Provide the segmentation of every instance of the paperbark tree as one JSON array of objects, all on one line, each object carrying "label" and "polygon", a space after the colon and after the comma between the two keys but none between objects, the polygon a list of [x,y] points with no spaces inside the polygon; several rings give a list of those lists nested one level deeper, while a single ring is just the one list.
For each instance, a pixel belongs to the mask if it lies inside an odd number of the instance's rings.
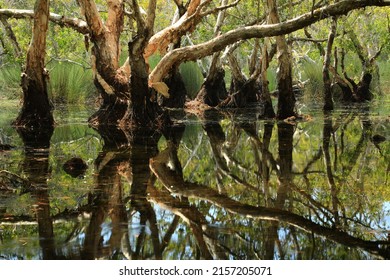
[{"label": "paperbark tree", "polygon": [[[280,35],[275,37],[277,46],[278,54],[277,53],[278,62],[277,79],[278,101],[277,117],[280,119],[284,119],[295,115],[295,98],[293,93],[292,80],[292,62],[291,53],[286,39],[284,35]],[[279,15],[276,3],[276,0],[267,0],[268,14],[268,23],[273,24],[279,24],[280,22]]]},{"label": "paperbark tree", "polygon": [[[106,21],[103,20],[94,0],[78,0],[85,21],[78,19],[67,18],[48,12],[48,1],[36,1],[43,6],[37,6],[36,12],[0,9],[0,18],[26,18],[34,16],[34,34],[30,48],[25,74],[23,79],[24,97],[24,105],[21,116],[16,123],[23,125],[22,120],[33,120],[37,123],[53,124],[46,90],[38,90],[44,88],[46,78],[44,68],[45,39],[48,19],[62,26],[70,27],[80,33],[89,35],[92,45],[92,64],[95,71],[95,83],[101,94],[103,102],[99,111],[91,117],[90,121],[93,126],[110,125],[129,127],[155,125],[156,121],[161,115],[154,90],[168,96],[169,89],[163,81],[176,66],[186,61],[197,60],[223,50],[227,46],[242,40],[280,36],[290,33],[310,25],[325,18],[347,14],[351,10],[372,6],[390,6],[390,0],[346,0],[331,4],[327,4],[289,20],[278,23],[275,1],[268,0],[270,9],[269,13],[274,23],[238,27],[197,45],[182,47],[167,51],[167,47],[180,41],[181,36],[193,31],[202,18],[219,11],[231,7],[240,1],[214,8],[211,0],[192,0],[183,5],[182,1],[175,1],[180,9],[188,8],[182,17],[172,25],[155,34],[153,30],[156,13],[156,0],[149,0],[146,16],[141,15],[137,0],[107,0]],[[294,98],[291,87],[291,60],[288,50],[288,46],[283,37],[278,37],[279,61],[278,88],[280,93],[277,114],[280,119],[294,115]],[[123,66],[119,65],[120,47],[120,36],[124,28],[125,4],[130,6],[130,16],[136,23],[136,31],[129,43],[129,58]],[[147,57],[159,50],[163,57],[156,67],[149,73]],[[28,87],[34,93],[29,95]]]},{"label": "paperbark tree", "polygon": [[[351,10],[362,8],[369,6],[389,6],[390,2],[380,0],[376,1],[366,1],[347,0],[327,5],[286,21],[280,23],[261,25],[248,26],[234,29],[208,41],[197,45],[184,47],[170,51],[165,55],[149,75],[149,83],[157,83],[163,79],[167,74],[172,65],[201,58],[222,50],[228,45],[230,45],[240,40],[246,40],[252,38],[261,38],[278,36],[290,33],[329,17],[347,14]],[[291,77],[288,77],[287,73],[292,72],[288,66],[288,55],[284,54],[280,59],[285,67],[279,75],[280,86],[279,90],[283,92],[289,92],[286,94],[282,94],[278,103],[278,109],[277,116],[282,119],[294,115],[295,100],[289,87]],[[281,48],[286,51],[287,47],[283,43],[279,42]]]},{"label": "paperbark tree", "polygon": [[334,39],[336,35],[337,27],[337,18],[333,17],[332,20],[330,32],[329,31],[327,46],[324,58],[323,68],[322,72],[324,84],[324,110],[332,110],[333,108],[332,90],[330,74],[329,68],[330,66],[332,50]]},{"label": "paperbark tree", "polygon": [[[196,100],[207,105],[212,106],[216,106],[226,97],[227,93],[225,83],[225,72],[222,67],[221,62],[221,53],[217,52],[213,54],[209,71],[196,98]],[[223,23],[225,19],[226,11],[222,9],[218,14],[215,26],[214,27],[214,36],[218,36],[221,34],[221,30]],[[221,5],[228,5],[228,0],[221,0]]]},{"label": "paperbark tree", "polygon": [[49,0],[38,0],[35,2],[32,37],[27,54],[27,59],[25,68],[22,74],[21,83],[23,91],[23,103],[21,111],[18,117],[14,123],[17,126],[28,127],[49,127],[53,126],[54,122],[51,105],[49,101],[47,90],[47,85],[48,73],[45,68],[46,36],[48,28],[49,16]]},{"label": "paperbark tree", "polygon": [[92,65],[94,72],[94,82],[102,97],[102,105],[98,112],[93,115],[90,119],[91,125],[98,125],[102,123],[111,124],[117,124],[124,114],[127,105],[126,100],[129,94],[129,86],[128,79],[129,71],[126,67],[120,68],[119,64],[120,52],[120,36],[123,29],[124,19],[124,4],[122,0],[113,0],[107,1],[108,11],[108,17],[104,24],[94,0],[77,0],[89,28],[89,35],[93,45],[91,51],[92,61]]}]

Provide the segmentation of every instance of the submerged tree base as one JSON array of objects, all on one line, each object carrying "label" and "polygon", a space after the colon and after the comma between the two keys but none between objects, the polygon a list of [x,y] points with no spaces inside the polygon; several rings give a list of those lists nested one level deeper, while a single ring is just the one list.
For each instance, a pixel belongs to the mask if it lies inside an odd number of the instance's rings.
[{"label": "submerged tree base", "polygon": [[208,106],[215,107],[223,100],[227,97],[227,92],[225,84],[225,71],[221,68],[217,68],[213,74],[208,76],[201,87],[200,91],[199,91],[195,100]]},{"label": "submerged tree base", "polygon": [[94,113],[88,120],[88,121],[92,127],[98,127],[99,125],[103,125],[116,126],[123,117],[125,113],[128,106],[128,101],[119,99],[114,96],[110,98],[103,101],[103,103],[97,112]]}]

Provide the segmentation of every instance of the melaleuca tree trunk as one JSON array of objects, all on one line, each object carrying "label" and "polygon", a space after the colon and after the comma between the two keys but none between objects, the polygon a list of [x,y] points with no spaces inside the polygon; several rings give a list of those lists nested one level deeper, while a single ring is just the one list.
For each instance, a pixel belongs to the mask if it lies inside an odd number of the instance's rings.
[{"label": "melaleuca tree trunk", "polygon": [[22,74],[21,82],[23,91],[23,105],[21,111],[14,124],[20,126],[28,128],[31,127],[49,127],[53,126],[54,122],[51,105],[48,97],[47,86],[48,73],[45,68],[46,38],[48,28],[49,14],[49,0],[37,0],[34,8],[33,31],[30,45],[28,49],[25,68]]},{"label": "melaleuca tree trunk", "polygon": [[130,71],[129,64],[119,65],[119,60],[121,51],[119,39],[124,25],[124,0],[113,0],[107,1],[107,19],[103,22],[94,0],[78,0],[81,9],[89,28],[89,37],[93,45],[91,49],[92,62],[92,66],[94,74],[94,82],[101,96],[102,102],[100,109],[89,119],[91,125],[97,127],[101,125],[117,125],[125,113],[127,107],[129,95],[129,87],[128,78]]},{"label": "melaleuca tree trunk", "polygon": [[[290,50],[286,39],[284,34],[280,36],[276,36],[276,41],[278,53],[278,60],[277,83],[277,88],[279,93],[277,111],[277,119],[284,119],[295,115],[295,98],[293,93],[292,80],[292,62]],[[280,23],[280,21],[276,3],[276,0],[267,0],[268,10],[268,22],[272,24],[276,24]]]},{"label": "melaleuca tree trunk", "polygon": [[330,31],[328,37],[328,41],[324,59],[323,69],[322,72],[324,84],[324,110],[332,110],[334,106],[333,107],[332,90],[332,82],[330,77],[330,73],[329,69],[331,60],[331,56],[333,44],[337,29],[337,18],[335,17],[333,18],[332,19],[332,23]]}]

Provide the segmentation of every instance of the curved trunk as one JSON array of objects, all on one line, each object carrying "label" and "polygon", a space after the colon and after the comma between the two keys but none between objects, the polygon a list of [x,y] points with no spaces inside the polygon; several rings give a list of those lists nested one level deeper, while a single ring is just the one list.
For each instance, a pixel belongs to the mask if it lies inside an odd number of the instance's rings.
[{"label": "curved trunk", "polygon": [[53,116],[51,110],[51,105],[48,97],[47,86],[48,73],[45,68],[46,36],[48,28],[49,14],[49,0],[37,0],[34,9],[34,16],[33,33],[30,45],[28,49],[25,69],[22,75],[21,81],[23,92],[23,105],[20,114],[14,123],[16,126],[33,127],[48,127],[53,126],[54,122]]}]

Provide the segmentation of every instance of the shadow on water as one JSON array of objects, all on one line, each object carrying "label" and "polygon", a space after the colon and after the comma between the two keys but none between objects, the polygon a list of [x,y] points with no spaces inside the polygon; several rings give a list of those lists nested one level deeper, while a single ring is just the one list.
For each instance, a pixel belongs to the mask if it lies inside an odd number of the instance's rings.
[{"label": "shadow on water", "polygon": [[[95,132],[84,125],[82,131],[67,131],[67,137],[60,137],[61,126],[54,131],[18,131],[23,148],[0,152],[0,257],[6,259],[390,259],[389,220],[390,185],[389,180],[389,136],[390,119],[367,110],[350,108],[327,114],[316,113],[312,121],[292,123],[257,120],[255,111],[251,114],[205,112],[195,118],[188,115],[176,125],[162,132],[146,130],[126,131],[110,128]],[[71,176],[62,169],[69,156],[83,159],[81,175]],[[69,140],[69,133],[77,136]]]}]

